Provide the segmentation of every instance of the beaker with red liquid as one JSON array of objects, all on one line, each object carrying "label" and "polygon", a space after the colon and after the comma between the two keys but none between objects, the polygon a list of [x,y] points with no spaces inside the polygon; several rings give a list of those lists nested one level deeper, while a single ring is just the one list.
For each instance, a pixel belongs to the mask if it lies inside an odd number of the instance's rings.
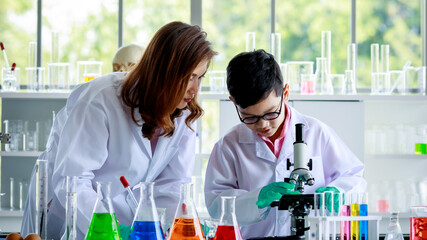
[{"label": "beaker with red liquid", "polygon": [[214,240],[243,240],[237,220],[235,213],[235,196],[221,196],[221,214],[220,221],[217,228]]},{"label": "beaker with red liquid", "polygon": [[410,209],[411,209],[410,226],[410,240],[427,240],[427,206],[411,206]]},{"label": "beaker with red liquid", "polygon": [[195,205],[193,201],[193,183],[182,183],[180,191],[180,199],[175,215],[174,221],[169,235],[168,240],[205,240],[203,233],[200,222]]}]

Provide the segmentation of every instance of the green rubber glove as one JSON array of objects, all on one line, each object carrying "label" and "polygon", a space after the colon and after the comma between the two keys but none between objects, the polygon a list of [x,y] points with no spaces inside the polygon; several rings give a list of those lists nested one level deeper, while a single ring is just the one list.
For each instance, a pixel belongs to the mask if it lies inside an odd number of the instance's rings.
[{"label": "green rubber glove", "polygon": [[119,230],[120,236],[122,240],[128,240],[130,236],[131,231],[131,227],[123,224],[119,224]]},{"label": "green rubber glove", "polygon": [[[340,191],[335,187],[330,187],[327,186],[323,187],[319,187],[315,192],[317,193],[321,193],[329,191],[332,191],[334,194],[334,208],[336,213],[340,212],[339,211],[339,202],[338,193],[340,193]],[[331,193],[326,193],[325,196],[326,200],[325,201],[326,207],[329,212],[331,212],[331,208],[332,204],[331,199]]]},{"label": "green rubber glove", "polygon": [[269,184],[262,188],[259,194],[256,204],[260,209],[269,206],[273,201],[278,200],[283,196],[281,195],[290,194],[301,194],[297,191],[294,191],[295,185],[290,183],[282,182],[274,182],[270,184]]}]

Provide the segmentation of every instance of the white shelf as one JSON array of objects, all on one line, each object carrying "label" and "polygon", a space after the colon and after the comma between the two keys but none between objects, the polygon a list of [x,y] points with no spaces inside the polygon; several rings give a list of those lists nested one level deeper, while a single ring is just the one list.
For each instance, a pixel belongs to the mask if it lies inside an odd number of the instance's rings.
[{"label": "white shelf", "polygon": [[23,215],[23,211],[19,210],[15,210],[5,209],[1,208],[3,209],[0,209],[0,217],[22,217]]},{"label": "white shelf", "polygon": [[5,157],[36,157],[40,156],[42,152],[36,151],[12,151],[8,152],[2,151],[0,152],[0,156]]},{"label": "white shelf", "polygon": [[406,160],[417,159],[426,159],[427,161],[427,155],[409,154],[367,154],[366,157],[370,159],[402,159]]},{"label": "white shelf", "polygon": [[16,92],[0,92],[0,98],[19,99],[67,99],[70,94],[70,92],[35,92],[20,91]]}]

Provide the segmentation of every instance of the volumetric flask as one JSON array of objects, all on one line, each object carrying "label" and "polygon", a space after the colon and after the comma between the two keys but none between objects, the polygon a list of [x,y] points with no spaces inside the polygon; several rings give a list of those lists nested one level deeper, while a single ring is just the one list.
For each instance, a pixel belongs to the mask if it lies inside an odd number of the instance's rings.
[{"label": "volumetric flask", "polygon": [[96,240],[101,239],[110,240],[121,240],[119,230],[115,214],[110,196],[111,186],[111,182],[97,182],[97,199],[95,204],[91,222],[85,239],[88,240]]},{"label": "volumetric flask", "polygon": [[142,239],[151,240],[164,240],[164,238],[158,214],[154,200],[153,193],[154,182],[141,182],[141,186],[140,191],[141,191],[140,198],[137,209],[135,217],[133,222],[130,236],[130,240],[138,240]]},{"label": "volumetric flask", "polygon": [[220,221],[217,228],[214,240],[243,240],[237,220],[235,213],[235,196],[221,196],[221,214]]},{"label": "volumetric flask", "polygon": [[301,89],[301,75],[304,74],[313,74],[313,65],[314,63],[310,61],[290,61],[292,62],[287,62],[287,71],[286,69],[287,76],[286,78],[289,85],[289,91],[292,93],[300,93]]},{"label": "volumetric flask", "polygon": [[173,226],[172,226],[168,240],[203,240],[204,238],[202,230],[201,225],[193,200],[193,183],[182,183],[180,191],[180,199],[175,215]]},{"label": "volumetric flask", "polygon": [[77,64],[77,79],[76,84],[87,82],[97,77],[101,76],[103,63],[98,61],[78,61]]}]

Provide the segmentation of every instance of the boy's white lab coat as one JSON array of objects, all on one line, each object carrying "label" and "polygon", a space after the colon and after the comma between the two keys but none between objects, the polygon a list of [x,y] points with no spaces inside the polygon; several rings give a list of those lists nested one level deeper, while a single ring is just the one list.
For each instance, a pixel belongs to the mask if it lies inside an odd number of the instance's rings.
[{"label": "boy's white lab coat", "polygon": [[[59,239],[64,230],[65,210],[65,182],[66,176],[78,176],[77,196],[78,202],[77,227],[78,239],[83,239],[92,217],[92,213],[96,198],[96,181],[111,181],[111,198],[118,221],[123,224],[130,225],[134,216],[131,199],[119,180],[120,176],[125,176],[129,182],[137,199],[139,199],[139,189],[137,185],[140,181],[155,182],[155,190],[154,194],[157,207],[167,208],[167,217],[170,222],[174,214],[179,197],[180,183],[191,181],[195,156],[195,133],[186,126],[185,121],[188,111],[174,120],[175,128],[173,137],[160,137],[153,156],[150,141],[142,136],[141,127],[134,123],[130,115],[130,109],[122,103],[120,95],[121,84],[124,78],[124,73],[112,73],[80,86],[77,91],[72,93],[65,107],[67,112],[62,115],[65,119],[64,123],[55,125],[58,129],[53,129],[50,138],[54,138],[56,132],[60,132],[57,139],[49,142],[46,152],[55,155],[54,160],[49,159],[51,175],[49,181],[52,185],[53,193],[50,200],[48,216],[48,238]],[[23,230],[32,231],[31,226],[34,216],[31,205],[27,204],[23,222]],[[35,198],[33,188],[29,193],[28,202]],[[43,152],[42,157],[47,155]]]},{"label": "boy's white lab coat", "polygon": [[292,108],[288,106],[291,111],[291,122],[278,159],[272,152],[263,140],[242,123],[234,127],[222,138],[216,144],[210,157],[206,172],[205,187],[205,195],[206,205],[210,214],[214,218],[219,218],[221,211],[220,205],[221,196],[236,195],[236,215],[241,228],[243,238],[290,235],[290,216],[288,211],[279,211],[275,208],[267,207],[263,209],[258,209],[256,203],[261,188],[273,182],[279,182],[288,177],[293,169],[287,170],[286,159],[289,158],[293,163],[293,144],[295,140],[295,124],[304,123],[304,139],[307,144],[308,156],[312,159],[313,165],[312,175],[315,179],[315,185],[305,187],[305,193],[312,193],[320,186],[334,186],[343,191],[364,191],[367,183],[363,178],[364,165],[348,148],[340,139],[332,129],[316,119],[303,115]]}]

